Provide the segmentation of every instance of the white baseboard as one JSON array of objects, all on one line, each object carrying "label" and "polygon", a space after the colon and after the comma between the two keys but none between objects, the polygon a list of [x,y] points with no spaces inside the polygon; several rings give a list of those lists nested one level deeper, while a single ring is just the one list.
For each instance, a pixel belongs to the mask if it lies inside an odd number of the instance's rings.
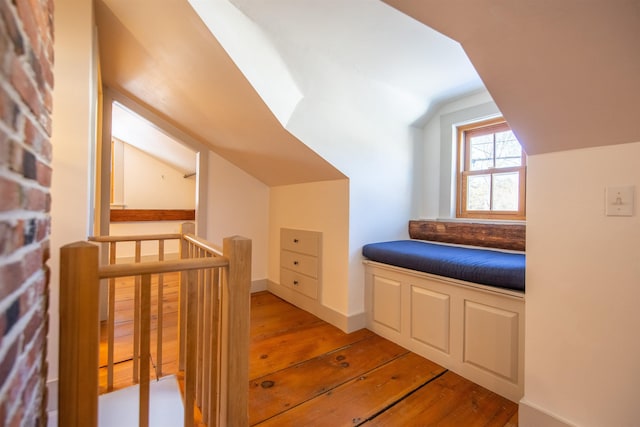
[{"label": "white baseboard", "polygon": [[267,290],[288,302],[300,308],[313,314],[323,320],[335,326],[345,332],[349,333],[366,327],[366,316],[364,312],[349,316],[347,316],[321,304],[318,300],[312,299],[301,293],[272,281],[268,281]]},{"label": "white baseboard", "polygon": [[576,425],[529,402],[524,398],[519,401],[518,420],[518,425],[521,427],[537,427],[541,426],[550,427],[576,427]]},{"label": "white baseboard", "polygon": [[260,279],[256,280],[253,280],[251,284],[251,293],[261,292],[262,291],[266,291],[268,288],[268,280],[266,279]]}]

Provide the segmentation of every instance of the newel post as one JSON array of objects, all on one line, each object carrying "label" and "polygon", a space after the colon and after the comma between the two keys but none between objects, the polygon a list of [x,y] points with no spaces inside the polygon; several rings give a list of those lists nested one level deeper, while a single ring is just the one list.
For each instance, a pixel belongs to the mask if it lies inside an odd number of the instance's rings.
[{"label": "newel post", "polygon": [[223,255],[228,258],[229,262],[225,283],[227,288],[223,290],[227,295],[225,307],[223,307],[223,358],[222,365],[227,367],[225,374],[223,369],[223,379],[226,373],[226,381],[224,379],[222,390],[227,390],[221,397],[225,402],[223,406],[227,410],[222,412],[223,421],[221,425],[248,426],[248,400],[249,366],[250,314],[251,266],[251,240],[237,236],[225,238],[223,242]]},{"label": "newel post", "polygon": [[99,253],[98,246],[85,242],[78,242],[63,246],[60,250],[60,307],[59,372],[58,425],[67,427],[98,426],[98,402],[99,328],[99,279],[98,273]]}]

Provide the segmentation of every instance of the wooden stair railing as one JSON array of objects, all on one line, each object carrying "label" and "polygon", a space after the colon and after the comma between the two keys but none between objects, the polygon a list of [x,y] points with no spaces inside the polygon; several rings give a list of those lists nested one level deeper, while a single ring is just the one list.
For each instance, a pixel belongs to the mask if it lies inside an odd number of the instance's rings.
[{"label": "wooden stair railing", "polygon": [[[151,275],[159,274],[159,293],[162,286],[162,273],[180,272],[180,369],[184,371],[184,426],[193,426],[195,408],[199,410],[202,422],[210,427],[248,426],[248,366],[251,264],[251,240],[236,236],[224,239],[222,254],[204,240],[193,235],[194,224],[184,224],[182,234],[169,235],[114,237],[97,237],[90,240],[109,244],[111,264],[99,267],[99,247],[91,243],[79,242],[61,247],[60,272],[60,377],[58,418],[60,426],[98,426],[99,281],[106,278],[109,282],[108,325],[108,342],[113,347],[113,303],[115,292],[115,277],[136,276],[134,327],[134,381],[140,384],[139,427],[149,426],[149,405],[151,297]],[[116,242],[134,241],[136,246],[135,264],[115,264]],[[140,242],[157,239],[159,247],[159,261],[140,262]],[[180,260],[164,260],[164,240],[179,239],[181,243]],[[108,352],[107,380],[110,390],[113,386],[113,349]],[[157,355],[162,358],[161,335],[159,331]]]}]

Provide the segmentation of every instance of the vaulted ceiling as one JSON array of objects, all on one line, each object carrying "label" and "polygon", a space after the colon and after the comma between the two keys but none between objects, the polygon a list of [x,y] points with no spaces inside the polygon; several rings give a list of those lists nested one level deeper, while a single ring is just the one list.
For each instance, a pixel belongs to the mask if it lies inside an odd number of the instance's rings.
[{"label": "vaulted ceiling", "polygon": [[[148,2],[125,0],[95,0],[103,83],[131,98],[268,185],[276,185],[344,178],[344,174],[287,130],[287,119],[306,96],[336,97],[336,102],[362,102],[362,108],[381,110],[394,119],[418,124],[444,101],[486,86],[530,155],[583,147],[640,141],[640,1],[526,0],[447,0],[191,0],[202,19],[185,0],[164,0],[151,7]],[[361,93],[373,95],[365,100],[339,99],[345,88],[362,83]],[[335,83],[334,92],[316,93],[320,86],[326,92],[327,83]]]}]

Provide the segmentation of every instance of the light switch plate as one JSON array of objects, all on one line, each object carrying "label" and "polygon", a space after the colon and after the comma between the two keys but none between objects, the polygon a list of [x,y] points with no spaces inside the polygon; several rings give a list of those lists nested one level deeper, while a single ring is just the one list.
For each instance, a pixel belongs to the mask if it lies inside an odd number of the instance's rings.
[{"label": "light switch plate", "polygon": [[635,186],[628,186],[624,187],[606,187],[606,206],[605,210],[607,216],[633,216],[634,212],[634,202]]}]

